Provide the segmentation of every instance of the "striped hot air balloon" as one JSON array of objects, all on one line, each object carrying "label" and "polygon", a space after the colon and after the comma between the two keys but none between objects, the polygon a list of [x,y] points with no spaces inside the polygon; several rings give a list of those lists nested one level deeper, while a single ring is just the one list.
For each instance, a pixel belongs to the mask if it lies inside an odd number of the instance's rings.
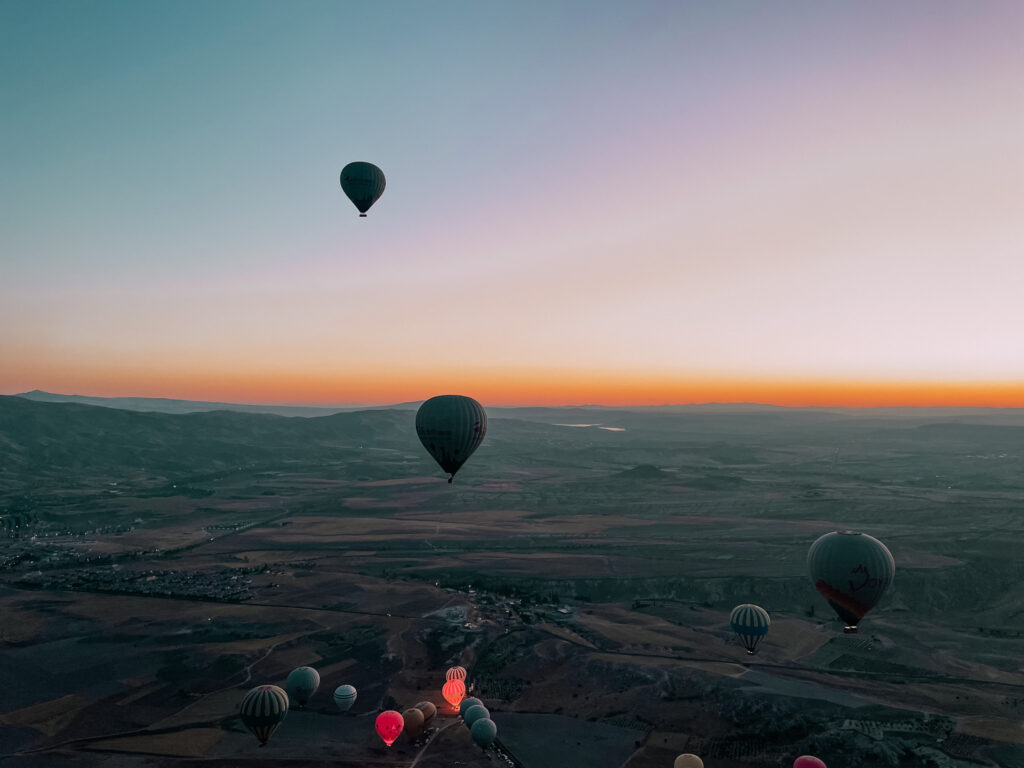
[{"label": "striped hot air balloon", "polygon": [[844,632],[855,633],[858,623],[869,610],[878,603],[893,580],[895,567],[892,555],[882,542],[866,534],[848,530],[829,533],[817,539],[810,547],[807,559],[809,573],[816,588],[846,624]]},{"label": "striped hot air balloon", "polygon": [[259,739],[261,747],[265,746],[271,735],[285,719],[289,708],[289,701],[287,693],[282,689],[273,685],[262,685],[248,691],[240,704],[240,715],[244,726]]},{"label": "striped hot air balloon", "polygon": [[460,703],[465,696],[465,686],[463,682],[459,680],[449,680],[444,685],[442,689],[442,695],[447,702],[454,708],[458,708]]},{"label": "striped hot air balloon", "polygon": [[445,472],[450,474],[448,482],[452,482],[455,474],[483,441],[487,427],[487,416],[481,404],[472,398],[459,395],[441,395],[429,399],[420,407],[416,415],[415,428],[420,441]]},{"label": "striped hot air balloon", "polygon": [[369,209],[381,196],[386,186],[386,179],[381,169],[372,163],[357,161],[347,164],[342,170],[340,176],[340,183],[343,190],[359,211],[361,217],[366,217],[366,213]]},{"label": "striped hot air balloon", "polygon": [[446,673],[446,680],[451,680],[455,679],[465,681],[467,674],[467,670],[461,666],[454,666],[456,667],[449,668]]},{"label": "striped hot air balloon", "polygon": [[338,687],[334,690],[333,698],[340,711],[345,712],[351,709],[357,698],[357,691],[353,686],[345,684]]},{"label": "striped hot air balloon", "polygon": [[733,609],[730,616],[730,624],[733,631],[737,634],[748,653],[752,655],[756,652],[756,648],[761,639],[766,636],[771,622],[769,615],[763,608],[752,604],[741,604]]}]

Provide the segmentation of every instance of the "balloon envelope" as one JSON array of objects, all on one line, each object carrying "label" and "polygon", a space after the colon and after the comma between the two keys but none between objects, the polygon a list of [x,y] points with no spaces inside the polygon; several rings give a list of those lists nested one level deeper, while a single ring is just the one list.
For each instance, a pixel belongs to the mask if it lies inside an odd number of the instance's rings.
[{"label": "balloon envelope", "polygon": [[301,707],[305,705],[318,688],[320,681],[319,673],[311,667],[305,666],[294,669],[287,677],[285,687],[291,700]]},{"label": "balloon envelope", "polygon": [[480,719],[489,719],[490,713],[488,709],[482,705],[474,705],[465,710],[462,716],[464,721],[467,726],[471,727],[473,723]]},{"label": "balloon envelope", "polygon": [[287,693],[279,687],[271,685],[262,685],[248,691],[242,701],[240,707],[240,715],[244,726],[259,739],[261,746],[266,744],[271,735],[284,720],[288,712],[289,706],[289,701]]},{"label": "balloon envelope", "polygon": [[474,742],[482,748],[486,748],[492,744],[497,734],[497,728],[495,723],[487,717],[474,722],[470,730],[471,736]]},{"label": "balloon envelope", "polygon": [[817,757],[804,755],[797,758],[794,763],[793,768],[827,768],[826,764]]},{"label": "balloon envelope", "polygon": [[366,212],[381,197],[386,185],[386,179],[380,168],[368,162],[357,161],[347,164],[342,170],[340,176],[340,183],[344,192],[360,212],[361,217],[365,217]]},{"label": "balloon envelope", "polygon": [[416,738],[423,730],[425,723],[424,713],[419,709],[414,707],[404,711],[402,715],[404,723],[404,731],[410,739]]},{"label": "balloon envelope", "polygon": [[445,683],[442,689],[442,694],[446,701],[453,707],[458,707],[465,695],[465,686],[463,682],[459,680],[450,680]]},{"label": "balloon envelope", "polygon": [[464,681],[467,676],[467,672],[465,668],[461,666],[456,666],[447,670],[446,675],[446,680],[451,680],[456,679]]},{"label": "balloon envelope", "polygon": [[754,654],[758,644],[767,633],[771,622],[769,615],[763,608],[752,604],[742,604],[733,609],[730,616],[730,626],[740,639],[749,654]]},{"label": "balloon envelope", "polygon": [[377,733],[385,743],[389,748],[402,732],[404,725],[404,721],[403,717],[399,712],[392,710],[387,710],[378,715],[375,722],[375,728]]},{"label": "balloon envelope", "polygon": [[431,702],[427,701],[423,701],[415,705],[415,708],[419,709],[424,714],[425,722],[429,722],[436,714],[437,710],[435,705]]},{"label": "balloon envelope", "polygon": [[484,706],[481,699],[474,697],[470,697],[462,700],[459,706],[460,714],[464,715],[469,708],[476,705]]},{"label": "balloon envelope", "polygon": [[459,395],[442,395],[431,398],[422,404],[416,414],[415,427],[420,441],[445,472],[450,473],[449,482],[453,479],[455,474],[482,442],[487,430],[487,416],[482,406],[474,399]]},{"label": "balloon envelope", "polygon": [[822,536],[811,545],[807,559],[809,573],[816,588],[845,622],[847,632],[855,632],[857,624],[872,607],[877,604],[893,580],[895,567],[892,555],[882,542],[868,535],[852,531],[836,531]]},{"label": "balloon envelope", "polygon": [[684,753],[676,757],[673,768],[704,768],[703,761],[696,755],[689,753]]},{"label": "balloon envelope", "polygon": [[333,698],[340,711],[345,712],[349,710],[355,702],[357,695],[356,689],[353,686],[345,684],[338,687],[334,690]]}]

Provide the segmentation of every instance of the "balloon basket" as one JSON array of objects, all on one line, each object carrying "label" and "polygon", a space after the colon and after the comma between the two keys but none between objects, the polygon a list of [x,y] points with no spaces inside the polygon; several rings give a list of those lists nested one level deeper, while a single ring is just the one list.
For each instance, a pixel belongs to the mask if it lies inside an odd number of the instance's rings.
[{"label": "balloon basket", "polygon": [[844,626],[844,634],[857,634],[858,631],[856,626]]},{"label": "balloon basket", "polygon": [[367,216],[367,214],[359,214],[359,217],[362,218],[366,218]]}]

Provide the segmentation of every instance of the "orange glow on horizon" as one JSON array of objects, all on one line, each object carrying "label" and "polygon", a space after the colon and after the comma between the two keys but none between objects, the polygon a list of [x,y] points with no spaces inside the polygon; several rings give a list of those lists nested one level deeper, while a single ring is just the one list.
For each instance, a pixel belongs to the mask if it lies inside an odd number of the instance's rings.
[{"label": "orange glow on horizon", "polygon": [[422,400],[436,394],[451,393],[466,394],[490,406],[551,406],[582,405],[631,406],[712,403],[753,403],[795,407],[935,407],[940,406],[1014,408],[1024,407],[1024,382],[908,380],[863,380],[816,378],[763,378],[673,374],[642,375],[634,373],[538,370],[465,370],[454,373],[392,369],[368,373],[325,371],[304,374],[286,370],[199,372],[180,369],[170,371],[105,369],[71,374],[56,371],[7,384],[9,394],[36,388],[59,393],[103,397],[153,397],[252,404],[306,405],[366,404],[383,405]]}]

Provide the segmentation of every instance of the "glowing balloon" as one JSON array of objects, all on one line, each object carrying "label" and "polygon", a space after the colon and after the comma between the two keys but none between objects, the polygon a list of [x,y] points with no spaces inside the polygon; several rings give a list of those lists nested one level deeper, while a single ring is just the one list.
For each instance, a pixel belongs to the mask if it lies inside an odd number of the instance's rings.
[{"label": "glowing balloon", "polygon": [[893,579],[895,567],[892,555],[882,542],[868,535],[852,531],[838,531],[822,535],[810,546],[807,559],[809,572],[816,588],[826,599],[835,612],[846,622],[845,632],[856,633],[857,624],[870,609],[878,603]]},{"label": "glowing balloon", "polygon": [[294,669],[287,677],[285,687],[291,701],[295,702],[299,707],[303,707],[309,700],[318,688],[320,681],[319,673],[311,667],[305,666]]},{"label": "glowing balloon", "polygon": [[473,723],[480,719],[490,718],[490,713],[488,709],[482,705],[474,705],[465,710],[462,716],[465,723],[468,727],[472,727]]},{"label": "glowing balloon", "polygon": [[435,705],[431,702],[427,701],[416,703],[415,708],[419,709],[424,715],[425,723],[429,723],[432,718],[436,715],[437,710]]},{"label": "glowing balloon", "polygon": [[442,695],[447,702],[453,707],[458,707],[465,695],[465,684],[460,680],[450,680],[445,683],[442,689]]},{"label": "glowing balloon", "polygon": [[675,759],[673,768],[704,768],[703,761],[696,755],[689,753],[679,754]]},{"label": "glowing balloon", "polygon": [[805,755],[797,758],[793,764],[793,768],[827,768],[826,764],[817,757]]},{"label": "glowing balloon", "polygon": [[281,688],[271,685],[262,685],[248,691],[242,701],[240,707],[240,713],[241,719],[246,728],[258,738],[261,747],[265,745],[272,734],[284,720],[288,712],[289,706],[288,694]]},{"label": "glowing balloon", "polygon": [[451,680],[455,679],[465,681],[467,676],[467,672],[465,668],[461,666],[456,666],[447,670],[446,675],[446,680]]},{"label": "glowing balloon", "polygon": [[474,399],[458,395],[442,395],[431,398],[422,404],[416,415],[415,428],[420,441],[445,472],[450,474],[448,482],[452,482],[455,474],[478,447],[486,434],[487,418],[483,407]]},{"label": "glowing balloon", "polygon": [[353,686],[345,684],[340,686],[334,691],[333,698],[340,711],[345,712],[349,710],[353,705],[357,697],[357,691]]},{"label": "glowing balloon", "polygon": [[375,728],[377,733],[389,748],[402,732],[404,725],[404,720],[402,714],[393,710],[387,710],[378,715],[375,722]]},{"label": "glowing balloon", "polygon": [[496,738],[497,732],[496,724],[491,720],[487,718],[483,718],[474,722],[470,730],[471,736],[474,742],[479,746],[484,749],[490,746]]},{"label": "glowing balloon", "polygon": [[477,705],[484,706],[482,701],[478,698],[474,697],[470,697],[462,700],[459,706],[461,716],[471,707]]},{"label": "glowing balloon", "polygon": [[360,217],[366,217],[366,212],[381,197],[386,185],[386,180],[380,168],[370,163],[358,161],[347,164],[342,170],[340,176],[340,183],[343,190],[360,212]]},{"label": "glowing balloon", "polygon": [[769,615],[763,608],[750,604],[742,604],[733,609],[730,616],[730,626],[740,639],[749,654],[753,655],[759,642],[766,636],[771,622]]},{"label": "glowing balloon", "polygon": [[425,718],[424,714],[421,710],[414,707],[406,710],[402,714],[404,725],[404,731],[410,739],[415,739],[423,730],[425,723]]}]

